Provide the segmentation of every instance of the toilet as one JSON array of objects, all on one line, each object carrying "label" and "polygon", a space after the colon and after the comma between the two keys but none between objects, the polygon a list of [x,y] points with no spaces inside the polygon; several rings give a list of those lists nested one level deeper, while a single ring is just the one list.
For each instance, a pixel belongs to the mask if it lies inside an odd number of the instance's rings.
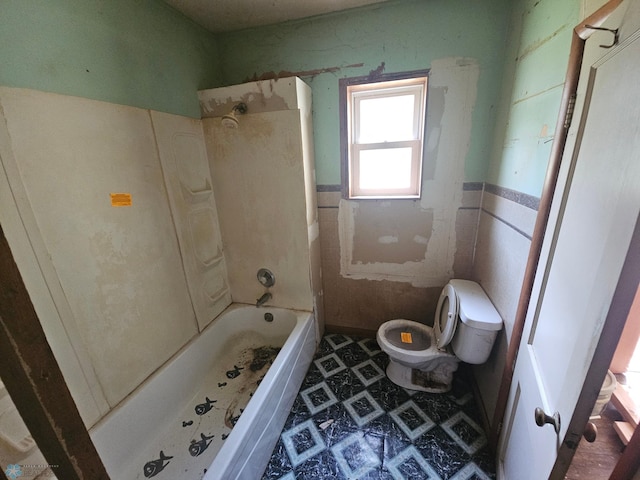
[{"label": "toilet", "polygon": [[498,332],[502,327],[502,319],[480,285],[472,281],[452,279],[444,288],[438,302],[433,328],[417,322],[403,319],[390,320],[381,325],[377,332],[377,341],[381,349],[388,354],[390,361],[386,370],[387,376],[392,382],[407,389],[424,391],[434,393],[444,393],[450,391],[454,373],[457,369],[460,361],[472,364],[480,364],[486,361],[491,351]]}]

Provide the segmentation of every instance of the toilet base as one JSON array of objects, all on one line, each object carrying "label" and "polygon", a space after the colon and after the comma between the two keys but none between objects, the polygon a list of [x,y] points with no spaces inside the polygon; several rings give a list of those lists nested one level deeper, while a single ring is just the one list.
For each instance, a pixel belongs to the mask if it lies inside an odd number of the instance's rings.
[{"label": "toilet base", "polygon": [[443,362],[437,367],[429,371],[420,370],[409,367],[390,359],[389,365],[386,370],[387,377],[395,384],[404,388],[411,390],[423,391],[431,393],[445,393],[451,390],[453,377],[453,373],[457,368],[458,364],[457,360]]}]

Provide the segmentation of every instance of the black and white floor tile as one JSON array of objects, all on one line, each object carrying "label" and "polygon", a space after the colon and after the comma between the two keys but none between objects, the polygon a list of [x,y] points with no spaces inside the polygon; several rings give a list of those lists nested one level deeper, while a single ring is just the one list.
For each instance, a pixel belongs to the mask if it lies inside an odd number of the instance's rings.
[{"label": "black and white floor tile", "polygon": [[379,349],[375,340],[332,334],[324,337],[300,390],[263,476],[264,480],[334,479],[486,480],[495,478],[495,467],[471,391],[462,369],[455,373],[452,391],[446,394],[432,394],[407,390],[392,383],[384,374],[389,357]]}]

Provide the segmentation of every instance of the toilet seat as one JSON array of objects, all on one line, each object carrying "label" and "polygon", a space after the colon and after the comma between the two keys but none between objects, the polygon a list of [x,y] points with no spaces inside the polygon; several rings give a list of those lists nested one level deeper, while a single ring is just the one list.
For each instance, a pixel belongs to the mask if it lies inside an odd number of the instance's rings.
[{"label": "toilet seat", "polygon": [[451,284],[447,284],[441,293],[437,306],[434,322],[434,334],[438,348],[442,349],[449,345],[455,333],[459,311],[459,300],[455,290]]}]

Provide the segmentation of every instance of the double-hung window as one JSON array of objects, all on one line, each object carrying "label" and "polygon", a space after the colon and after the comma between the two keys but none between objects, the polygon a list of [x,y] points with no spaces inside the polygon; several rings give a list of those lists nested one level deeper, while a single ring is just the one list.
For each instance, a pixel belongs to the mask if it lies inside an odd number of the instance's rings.
[{"label": "double-hung window", "polygon": [[342,122],[343,188],[348,198],[420,198],[421,178],[427,90],[427,71],[394,75],[392,80],[378,80],[373,83],[358,79],[343,79],[340,84],[343,111]]}]

